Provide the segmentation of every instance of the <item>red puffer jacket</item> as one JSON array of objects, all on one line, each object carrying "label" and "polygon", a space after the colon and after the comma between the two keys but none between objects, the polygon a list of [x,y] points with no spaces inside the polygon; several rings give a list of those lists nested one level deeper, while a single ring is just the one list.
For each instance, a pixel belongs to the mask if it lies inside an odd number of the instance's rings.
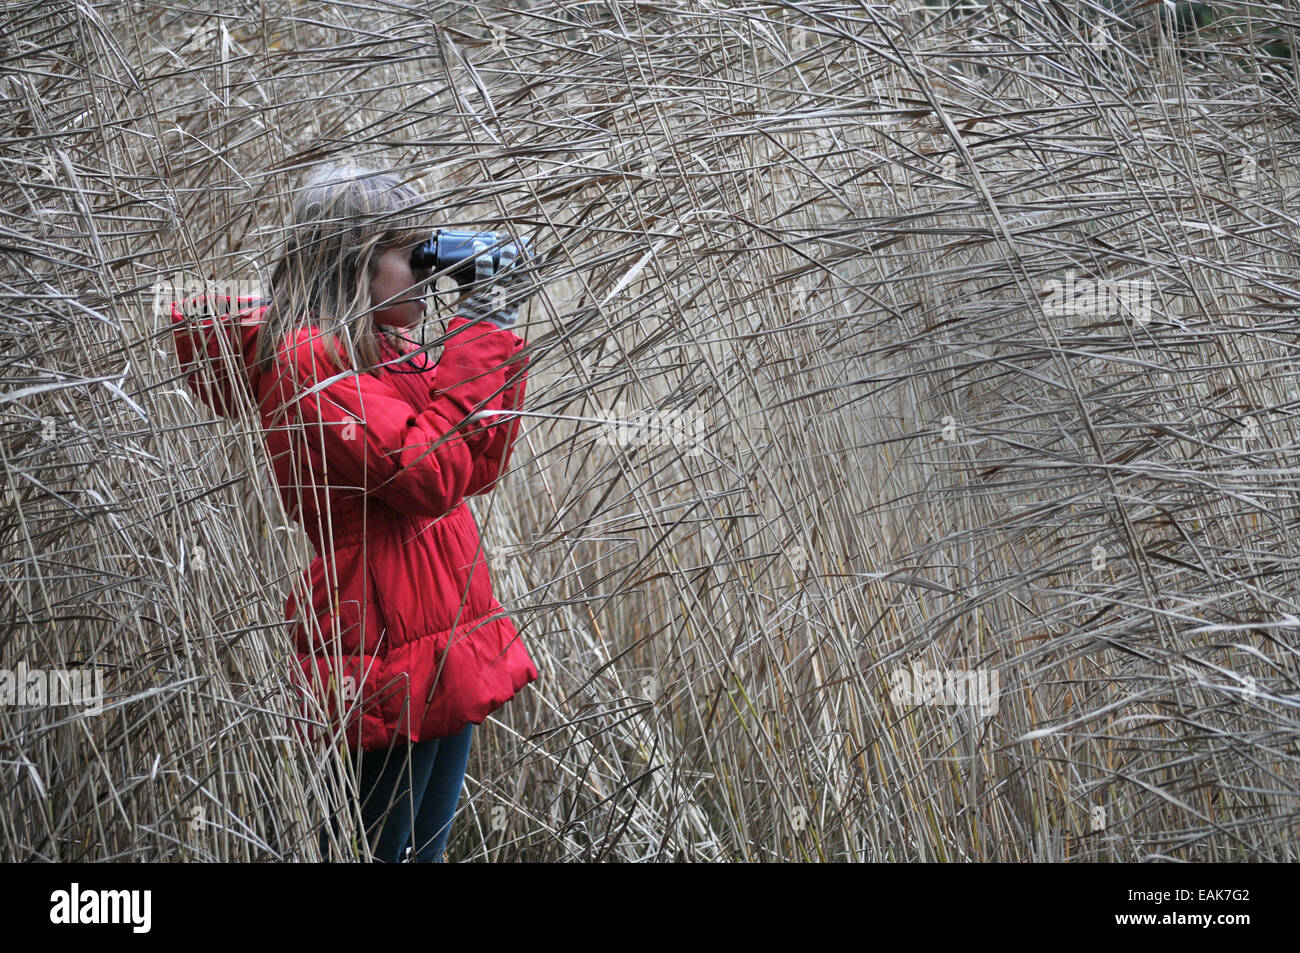
[{"label": "red puffer jacket", "polygon": [[[215,296],[172,304],[174,342],[190,388],[218,413],[233,416],[235,387],[256,400],[277,485],[288,513],[302,524],[317,554],[306,571],[319,633],[298,615],[293,595],[286,605],[307,690],[323,701],[338,726],[335,697],[343,695],[348,745],[371,750],[458,733],[467,721],[478,724],[539,675],[515,627],[494,595],[475,522],[464,497],[488,491],[507,467],[519,427],[519,417],[489,417],[447,436],[473,409],[522,409],[527,356],[515,356],[526,343],[508,330],[454,316],[437,366],[412,374],[420,364],[404,361],[401,373],[385,368],[377,376],[335,371],[324,360],[326,340],[315,326],[281,342],[277,372],[250,372],[261,308],[252,300]],[[382,360],[398,356],[385,345]]]}]

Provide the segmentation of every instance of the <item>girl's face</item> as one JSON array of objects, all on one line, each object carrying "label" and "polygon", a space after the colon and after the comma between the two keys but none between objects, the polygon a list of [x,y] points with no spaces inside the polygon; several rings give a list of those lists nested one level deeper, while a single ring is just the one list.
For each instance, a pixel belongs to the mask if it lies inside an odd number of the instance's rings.
[{"label": "girl's face", "polygon": [[429,292],[427,285],[418,289],[414,287],[433,273],[431,269],[412,270],[410,263],[412,247],[398,247],[389,249],[378,258],[377,272],[371,280],[370,287],[372,302],[379,303],[395,297],[388,305],[374,312],[375,322],[392,327],[411,328],[417,326],[424,317],[427,307],[424,298]]}]

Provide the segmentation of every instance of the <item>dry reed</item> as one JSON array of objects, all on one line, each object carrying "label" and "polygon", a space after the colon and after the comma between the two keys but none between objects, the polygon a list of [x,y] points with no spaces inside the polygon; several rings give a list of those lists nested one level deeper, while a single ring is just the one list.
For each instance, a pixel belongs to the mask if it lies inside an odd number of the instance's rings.
[{"label": "dry reed", "polygon": [[[266,279],[293,187],[316,161],[346,157],[403,171],[432,198],[431,223],[520,230],[555,252],[549,284],[521,319],[534,353],[525,428],[507,479],[474,501],[497,587],[542,674],[478,733],[448,854],[451,860],[1295,860],[1298,814],[1297,541],[1297,91],[1294,55],[1270,56],[1252,37],[1294,37],[1298,15],[1289,3],[1224,4],[1216,30],[1180,34],[1121,5],[622,2],[487,4],[77,4],[8,2],[3,11],[3,458],[1,668],[102,669],[106,710],[0,706],[0,857],[21,860],[318,860],[314,831],[337,788],[338,749],[311,750],[290,733],[284,600],[310,553],[271,491],[258,434],[209,415],[186,391],[154,296],[178,272],[242,290]],[[996,711],[897,700],[895,678],[912,669],[997,672]],[[1056,292],[1092,281],[1112,293],[1066,301]]]}]

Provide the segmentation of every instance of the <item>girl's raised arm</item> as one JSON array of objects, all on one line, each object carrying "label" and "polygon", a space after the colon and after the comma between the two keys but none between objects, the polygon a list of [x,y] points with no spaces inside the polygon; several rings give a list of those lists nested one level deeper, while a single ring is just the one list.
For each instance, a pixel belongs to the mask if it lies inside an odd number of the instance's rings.
[{"label": "girl's raised arm", "polygon": [[[514,445],[521,428],[521,418],[514,416],[502,416],[485,420],[492,437],[475,457],[470,479],[465,492],[466,497],[488,491],[508,468]],[[502,392],[488,406],[493,409],[522,410],[527,380],[528,356],[519,356],[511,360],[504,376],[507,384]],[[526,343],[519,339],[518,348],[522,350]]]},{"label": "girl's raised arm", "polygon": [[324,337],[306,328],[285,351],[287,373],[268,375],[269,384],[262,399],[264,426],[273,430],[284,425],[303,425],[312,472],[333,488],[361,491],[408,516],[442,516],[461,502],[472,484],[476,460],[496,437],[488,421],[462,424],[472,411],[492,406],[489,399],[503,389],[517,339],[484,325],[468,327],[468,320],[458,316],[448,321],[449,334],[426,405],[416,408],[385,379],[350,371],[334,372],[325,357]]}]

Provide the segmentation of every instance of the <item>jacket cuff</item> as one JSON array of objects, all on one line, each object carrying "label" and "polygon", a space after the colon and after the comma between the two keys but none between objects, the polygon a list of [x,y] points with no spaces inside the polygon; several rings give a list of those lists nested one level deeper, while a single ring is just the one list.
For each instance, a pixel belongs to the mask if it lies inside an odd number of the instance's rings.
[{"label": "jacket cuff", "polygon": [[[480,320],[476,321],[462,314],[455,314],[448,321],[447,328],[449,337],[457,331],[469,336],[465,340],[476,340],[482,335],[505,334],[515,342],[515,350],[527,343],[525,339],[519,336],[513,331],[513,327],[502,327],[485,318]],[[469,329],[462,332],[465,327]]]}]

